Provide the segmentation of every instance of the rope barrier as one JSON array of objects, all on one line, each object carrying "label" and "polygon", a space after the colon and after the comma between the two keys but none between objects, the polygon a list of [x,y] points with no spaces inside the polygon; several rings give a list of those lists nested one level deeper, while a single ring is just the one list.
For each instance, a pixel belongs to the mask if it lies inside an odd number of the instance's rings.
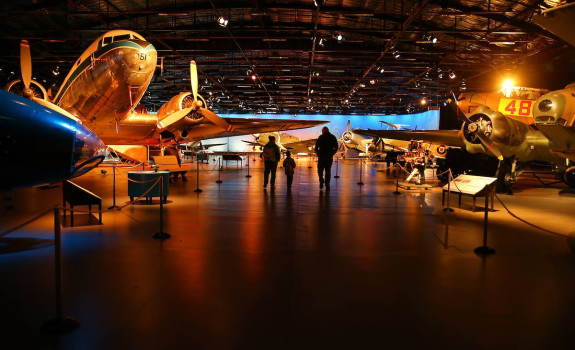
[{"label": "rope barrier", "polygon": [[204,168],[204,164],[200,163],[200,167],[201,167],[203,172],[207,174],[211,174],[212,173],[216,170],[217,170],[218,166],[216,163],[213,168],[210,170],[205,170]]},{"label": "rope barrier", "polygon": [[564,235],[551,230],[546,229],[537,225],[531,223],[526,220],[521,218],[515,214],[509,209],[508,208],[499,197],[496,193],[495,196],[499,202],[507,212],[510,215],[514,218],[530,226],[550,234],[564,238],[566,236]]},{"label": "rope barrier", "polygon": [[14,227],[0,233],[0,237],[2,237],[11,233],[35,221],[47,214],[53,212],[53,208],[51,208],[22,223]]}]

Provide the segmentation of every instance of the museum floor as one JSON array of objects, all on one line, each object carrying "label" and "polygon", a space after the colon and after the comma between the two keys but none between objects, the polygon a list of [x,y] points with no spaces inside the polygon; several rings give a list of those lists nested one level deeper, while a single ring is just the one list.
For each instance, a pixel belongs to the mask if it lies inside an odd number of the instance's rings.
[{"label": "museum floor", "polygon": [[[334,181],[330,192],[319,190],[314,168],[309,170],[307,161],[300,159],[291,193],[286,190],[284,174],[279,170],[276,191],[262,190],[262,170],[258,160],[251,169],[252,179],[245,178],[246,170],[232,164],[222,173],[223,184],[216,185],[217,173],[201,172],[200,193],[195,193],[196,175],[188,172],[188,182],[173,182],[165,211],[165,229],[173,238],[161,242],[150,237],[159,230],[159,205],[130,205],[119,211],[103,213],[103,225],[63,227],[63,304],[65,313],[78,319],[81,327],[60,337],[41,333],[40,325],[55,316],[53,220],[50,214],[0,239],[0,349],[412,349],[416,348],[517,349],[571,349],[575,339],[575,258],[564,237],[540,231],[511,217],[498,202],[489,217],[489,244],[497,253],[484,259],[472,253],[482,242],[484,213],[471,211],[471,200],[464,197],[461,209],[453,196],[454,213],[442,212],[440,189],[409,191],[394,197],[394,178],[370,164],[363,169],[364,187],[358,187],[359,165],[350,160],[339,166],[341,178]],[[499,196],[519,217],[565,236],[574,230],[575,194],[561,185],[543,188],[530,178],[522,179],[514,196]],[[14,190],[14,211],[0,210],[0,233],[61,202],[61,188]],[[75,181],[103,198],[105,207],[112,205],[112,168],[104,175],[97,169]],[[118,204],[128,202],[125,176],[117,176]],[[87,217],[77,216],[80,225]]]}]

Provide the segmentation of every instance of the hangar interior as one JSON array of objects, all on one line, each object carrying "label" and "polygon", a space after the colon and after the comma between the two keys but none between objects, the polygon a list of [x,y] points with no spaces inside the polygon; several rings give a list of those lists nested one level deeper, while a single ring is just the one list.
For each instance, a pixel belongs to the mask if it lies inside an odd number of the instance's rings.
[{"label": "hangar interior", "polygon": [[[205,123],[230,133],[235,126],[245,140],[260,137],[256,128],[241,132],[241,118],[274,121],[283,128],[291,121],[318,137],[322,126],[337,126],[339,143],[347,142],[339,132],[347,120],[404,123],[428,112],[437,112],[439,128],[456,115],[447,101],[455,94],[498,92],[506,78],[543,95],[575,82],[575,47],[566,22],[552,32],[535,23],[538,15],[550,9],[571,5],[570,1],[533,0],[517,1],[430,0],[414,1],[307,0],[303,1],[28,0],[0,4],[0,83],[33,102],[1,95],[0,124],[29,107],[39,125],[1,124],[2,196],[0,215],[0,307],[3,312],[1,348],[14,349],[118,349],[377,348],[489,348],[564,349],[573,344],[575,249],[573,209],[575,190],[558,180],[549,163],[534,157],[536,167],[521,168],[509,193],[495,193],[494,181],[476,196],[458,196],[437,176],[446,172],[436,166],[422,169],[417,184],[406,179],[410,171],[366,156],[335,156],[330,189],[318,187],[317,156],[297,154],[293,187],[287,188],[283,165],[278,166],[275,188],[262,188],[265,167],[258,148],[250,143],[242,153],[190,151],[190,145],[177,149],[182,165],[149,164],[150,150],[162,142],[183,144],[187,137],[160,123],[192,116],[178,111],[162,119],[163,108],[183,92],[192,93],[195,78],[204,106],[192,105]],[[55,113],[71,113],[79,125],[61,122],[58,130],[75,130],[84,137],[81,159],[64,154],[63,133],[51,138],[51,109],[41,99],[57,104],[63,89],[82,79],[78,66],[96,77],[100,58],[82,53],[99,37],[115,29],[138,33],[157,53],[157,63],[139,99],[127,110],[158,117],[145,127],[156,129],[146,137],[143,164],[107,148],[106,157],[94,150],[123,132],[127,120],[97,124],[104,101],[89,108],[92,117],[83,120],[80,102]],[[570,138],[574,133],[568,102],[561,119],[537,119],[548,100],[533,98],[532,122],[521,126],[505,119],[511,134],[525,136],[520,144],[503,145],[496,131],[482,129],[470,142],[468,127],[486,120],[497,128],[496,111],[484,113],[486,119],[463,119],[449,129],[461,128],[460,147],[484,152],[469,162],[514,167],[516,162],[497,163],[497,157],[508,159],[509,152],[543,154],[563,167],[562,177],[575,176]],[[47,175],[65,157],[72,158],[72,186],[59,173],[28,186],[10,187],[10,181]],[[65,200],[78,184],[101,202],[72,210]],[[134,196],[134,184],[151,184],[131,175],[142,170],[157,180]],[[45,93],[32,84],[32,93],[14,79],[26,80],[26,64]],[[186,175],[166,183],[171,165]],[[128,84],[129,99],[141,92]],[[162,190],[147,201],[145,190]],[[95,90],[111,102],[113,94]],[[228,142],[232,133],[213,142]],[[115,37],[97,47],[115,44]]]}]

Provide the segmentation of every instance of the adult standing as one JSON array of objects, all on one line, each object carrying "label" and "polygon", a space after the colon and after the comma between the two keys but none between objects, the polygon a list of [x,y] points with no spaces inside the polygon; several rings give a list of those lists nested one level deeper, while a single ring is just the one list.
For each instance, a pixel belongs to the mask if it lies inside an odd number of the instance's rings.
[{"label": "adult standing", "polygon": [[262,157],[264,161],[264,183],[263,187],[266,188],[269,182],[271,173],[271,189],[275,189],[275,181],[277,166],[281,156],[279,148],[275,142],[275,136],[269,136],[268,142],[263,148]]},{"label": "adult standing", "polygon": [[333,161],[333,155],[337,154],[338,146],[338,142],[336,137],[330,133],[328,127],[322,127],[322,134],[318,138],[315,145],[315,151],[318,157],[318,173],[320,184],[320,189],[322,189],[325,183],[326,190],[330,190],[331,168]]}]

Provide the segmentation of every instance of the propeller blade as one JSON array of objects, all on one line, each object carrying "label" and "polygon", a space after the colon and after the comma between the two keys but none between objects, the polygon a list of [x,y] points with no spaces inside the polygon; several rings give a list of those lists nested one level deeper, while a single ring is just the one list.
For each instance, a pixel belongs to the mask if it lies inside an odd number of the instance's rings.
[{"label": "propeller blade", "polygon": [[347,123],[347,127],[346,131],[348,131],[349,133],[350,127],[350,121],[349,119]]},{"label": "propeller blade", "polygon": [[195,61],[190,61],[190,67],[191,81],[191,85],[194,98],[194,101],[197,101],[198,80],[197,73],[197,69]]},{"label": "propeller blade", "polygon": [[220,127],[224,130],[230,132],[234,129],[232,125],[231,125],[224,119],[207,109],[203,108],[200,109],[200,110],[204,117],[214,124]]},{"label": "propeller blade", "polygon": [[500,150],[494,142],[481,131],[480,130],[477,134],[477,135],[480,140],[482,144],[487,150],[487,151],[491,153],[500,160],[504,160],[502,154]]},{"label": "propeller blade", "polygon": [[29,89],[31,80],[32,72],[32,67],[30,50],[28,41],[22,40],[20,44],[20,57],[21,73],[22,79],[25,89]]},{"label": "propeller blade", "polygon": [[455,109],[457,116],[457,117],[461,118],[464,122],[469,123],[471,123],[470,119],[469,119],[460,107],[458,106],[457,101],[458,101],[454,93],[452,91],[452,99],[450,99],[450,105]]},{"label": "propeller blade", "polygon": [[192,108],[186,108],[171,114],[157,123],[157,125],[158,129],[162,130],[166,128],[176,122],[182,119],[187,115],[195,109]]}]

